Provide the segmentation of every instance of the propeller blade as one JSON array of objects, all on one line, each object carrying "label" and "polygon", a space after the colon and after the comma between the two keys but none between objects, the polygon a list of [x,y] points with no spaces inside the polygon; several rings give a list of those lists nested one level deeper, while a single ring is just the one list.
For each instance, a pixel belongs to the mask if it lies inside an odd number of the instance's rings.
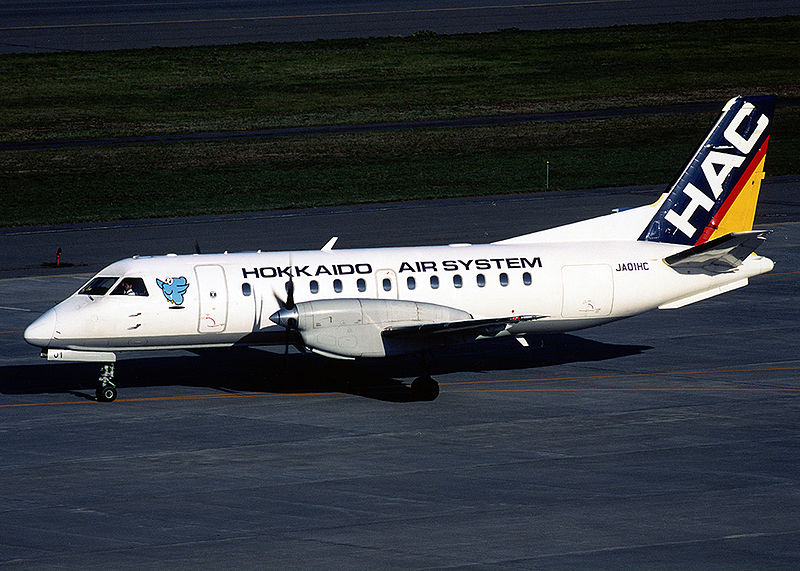
[{"label": "propeller blade", "polygon": [[295,305],[294,298],[294,283],[290,272],[289,280],[286,285],[287,298],[284,307],[289,310],[294,309]]},{"label": "propeller blade", "polygon": [[285,284],[286,299],[283,299],[273,288],[273,294],[280,308],[290,310],[295,307],[293,273],[291,263],[291,257],[290,260],[289,280]]}]

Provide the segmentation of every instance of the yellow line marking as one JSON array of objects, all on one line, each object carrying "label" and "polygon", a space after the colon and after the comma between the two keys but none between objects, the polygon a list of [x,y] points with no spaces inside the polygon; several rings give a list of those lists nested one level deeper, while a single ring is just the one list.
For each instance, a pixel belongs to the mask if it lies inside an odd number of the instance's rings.
[{"label": "yellow line marking", "polygon": [[[449,386],[479,384],[496,384],[519,383],[547,382],[560,381],[591,380],[618,379],[651,376],[667,376],[700,375],[720,373],[735,373],[781,371],[800,370],[800,366],[786,366],[780,367],[737,369],[711,370],[656,372],[649,372],[625,374],[594,375],[516,379],[439,382],[440,386]],[[564,390],[593,390],[591,389],[560,389]],[[697,390],[695,389],[668,389],[672,390]],[[745,390],[768,390],[766,389],[741,389]],[[559,389],[539,389],[543,390],[561,390]],[[778,390],[796,390],[794,389],[774,389]],[[612,389],[594,389],[598,390],[614,390]],[[709,389],[713,390],[726,390],[724,389]],[[630,389],[618,389],[622,390],[632,390]]]},{"label": "yellow line marking", "polygon": [[460,7],[374,11],[308,14],[221,18],[122,22],[102,23],[68,24],[8,27],[0,27],[0,31],[42,30],[49,29],[88,28],[123,26],[132,26],[211,23],[307,19],[322,18],[395,15],[406,14],[478,11],[504,9],[516,9],[603,4],[632,2],[634,0],[575,0],[571,1],[545,2],[538,3]]},{"label": "yellow line marking", "polygon": [[449,393],[503,392],[800,392],[800,388],[733,388],[717,387],[695,388],[673,388],[658,387],[654,388],[533,388],[481,389],[469,390],[461,389],[442,391]]},{"label": "yellow line marking", "polygon": [[[238,393],[183,395],[156,397],[126,398],[118,398],[113,402],[120,403],[195,400],[228,399],[237,398],[291,397],[322,396],[343,396],[347,393],[336,392],[332,391],[330,392],[298,393]],[[63,405],[68,405],[90,403],[100,404],[93,400],[77,400],[72,401],[8,404],[0,405],[0,408],[8,408],[29,407]]]}]

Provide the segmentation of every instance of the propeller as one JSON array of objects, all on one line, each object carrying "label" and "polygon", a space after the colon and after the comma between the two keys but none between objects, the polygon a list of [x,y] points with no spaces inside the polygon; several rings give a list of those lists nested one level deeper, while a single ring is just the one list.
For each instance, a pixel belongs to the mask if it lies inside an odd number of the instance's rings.
[{"label": "propeller", "polygon": [[285,309],[290,310],[295,309],[294,296],[294,284],[292,274],[290,270],[289,279],[285,286],[287,297],[285,304]]},{"label": "propeller", "polygon": [[285,350],[284,355],[288,357],[289,346],[291,343],[291,336],[292,332],[297,330],[299,314],[295,304],[294,295],[294,287],[292,266],[290,257],[290,264],[289,279],[285,285],[286,297],[285,302],[276,292],[272,291],[280,308],[270,316],[270,320],[277,325],[284,327],[286,332],[285,341]]}]

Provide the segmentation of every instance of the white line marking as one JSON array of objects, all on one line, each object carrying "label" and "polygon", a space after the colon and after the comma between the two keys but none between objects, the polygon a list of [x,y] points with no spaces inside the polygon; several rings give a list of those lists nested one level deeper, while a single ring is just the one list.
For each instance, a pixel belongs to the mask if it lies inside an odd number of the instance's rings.
[{"label": "white line marking", "polygon": [[4,310],[19,311],[27,312],[31,312],[34,310],[24,308],[10,307],[4,306],[0,306],[0,309]]}]

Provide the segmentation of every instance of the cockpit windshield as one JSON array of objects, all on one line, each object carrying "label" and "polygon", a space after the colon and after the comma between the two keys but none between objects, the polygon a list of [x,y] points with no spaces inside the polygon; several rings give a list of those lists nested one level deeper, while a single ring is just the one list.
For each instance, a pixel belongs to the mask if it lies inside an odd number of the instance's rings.
[{"label": "cockpit windshield", "polygon": [[115,289],[111,293],[111,295],[145,296],[149,296],[143,279],[136,277],[125,277]]},{"label": "cockpit windshield", "polygon": [[94,278],[77,293],[79,294],[100,296],[105,295],[119,278],[117,277],[105,277],[99,276]]}]

